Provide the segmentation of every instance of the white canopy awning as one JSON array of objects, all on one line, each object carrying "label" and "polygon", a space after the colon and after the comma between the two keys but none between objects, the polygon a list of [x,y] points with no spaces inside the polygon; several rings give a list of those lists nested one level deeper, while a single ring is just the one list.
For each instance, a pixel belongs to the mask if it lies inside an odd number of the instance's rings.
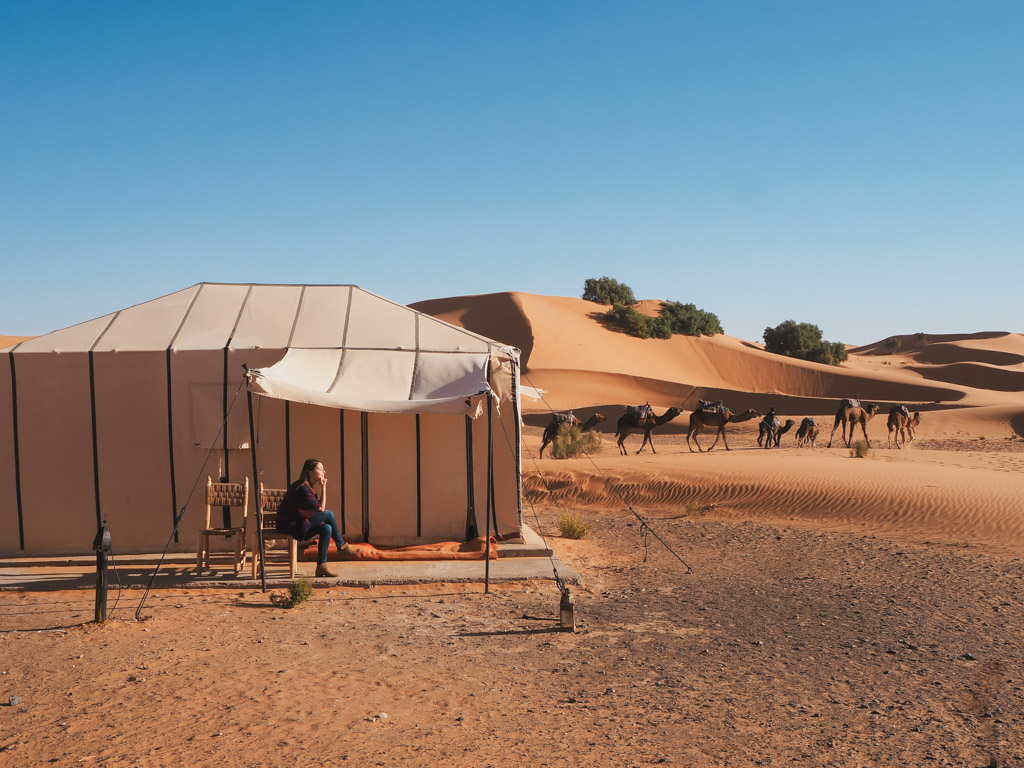
[{"label": "white canopy awning", "polygon": [[488,380],[489,352],[466,352],[390,349],[302,349],[290,348],[279,362],[267,368],[248,371],[248,387],[251,392],[275,398],[336,408],[388,413],[441,413],[478,415],[482,397],[490,391]]}]

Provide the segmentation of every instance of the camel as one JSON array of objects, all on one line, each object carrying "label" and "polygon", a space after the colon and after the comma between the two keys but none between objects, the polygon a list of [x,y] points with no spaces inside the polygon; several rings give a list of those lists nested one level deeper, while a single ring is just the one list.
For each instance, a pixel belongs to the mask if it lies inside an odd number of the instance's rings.
[{"label": "camel", "polygon": [[715,440],[707,450],[711,451],[715,446],[720,438],[724,441],[726,450],[730,450],[725,435],[725,424],[730,423],[736,423],[762,417],[764,414],[755,410],[749,409],[740,414],[733,414],[724,407],[719,410],[709,411],[698,410],[691,413],[687,438],[687,443],[691,453],[693,450],[689,443],[692,436],[699,452],[703,451],[698,442],[697,437],[705,426],[717,428],[717,432]]},{"label": "camel", "polygon": [[[887,423],[888,431],[887,447],[891,448],[894,441],[898,450],[901,448],[901,437],[903,445],[909,445],[915,438],[914,431],[921,421],[921,412],[914,412],[912,419],[906,406],[895,406],[890,409]],[[909,440],[906,438],[909,432]]]},{"label": "camel", "polygon": [[797,446],[802,448],[805,443],[809,443],[810,447],[815,447],[815,442],[819,432],[819,428],[816,422],[813,418],[807,417],[802,420],[801,424],[796,433]]},{"label": "camel", "polygon": [[[871,403],[862,406],[858,399],[843,399],[835,416],[834,424],[827,447],[831,448],[835,430],[842,424],[842,437],[846,447],[850,447],[852,442],[854,429],[858,423],[861,427],[865,442],[870,448],[870,442],[866,433],[866,423],[877,413],[880,408],[879,404]],[[849,424],[849,437],[847,437],[847,424]]]},{"label": "camel", "polygon": [[584,422],[581,423],[575,415],[571,414],[555,414],[553,420],[545,429],[542,438],[542,443],[539,453],[539,458],[543,458],[544,449],[555,440],[560,428],[564,426],[567,427],[578,426],[581,433],[590,431],[595,426],[599,423],[604,421],[605,417],[599,413],[595,413]]},{"label": "camel", "polygon": [[617,444],[622,455],[629,455],[624,446],[624,439],[634,432],[642,431],[644,436],[640,449],[635,453],[639,454],[648,443],[651,447],[652,452],[656,453],[651,436],[653,429],[666,423],[682,413],[681,408],[671,407],[661,416],[652,415],[645,417],[637,417],[630,408],[618,421],[616,430]]},{"label": "camel", "polygon": [[[793,419],[786,419],[784,425],[775,417],[769,425],[767,416],[759,425],[759,436],[757,442],[760,447],[764,442],[764,448],[779,447],[780,438],[794,426],[795,422]],[[769,440],[764,441],[766,434]]]}]

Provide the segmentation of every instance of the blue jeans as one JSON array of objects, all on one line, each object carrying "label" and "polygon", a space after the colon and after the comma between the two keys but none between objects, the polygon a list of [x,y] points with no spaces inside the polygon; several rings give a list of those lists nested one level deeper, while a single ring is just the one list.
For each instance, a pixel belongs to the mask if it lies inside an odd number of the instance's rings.
[{"label": "blue jeans", "polygon": [[332,511],[328,510],[323,510],[313,515],[303,534],[303,539],[309,540],[315,536],[318,537],[318,565],[327,563],[329,544],[332,538],[340,552],[345,543],[341,536],[339,527]]}]

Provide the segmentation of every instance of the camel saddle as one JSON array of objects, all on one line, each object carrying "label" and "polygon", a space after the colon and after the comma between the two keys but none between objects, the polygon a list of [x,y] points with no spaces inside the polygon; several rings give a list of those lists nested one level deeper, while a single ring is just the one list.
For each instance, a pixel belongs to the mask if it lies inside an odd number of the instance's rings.
[{"label": "camel saddle", "polygon": [[817,426],[816,422],[813,418],[809,417],[805,417],[801,423],[801,428],[806,428],[812,426]]},{"label": "camel saddle", "polygon": [[890,412],[894,414],[898,413],[902,413],[907,419],[910,419],[910,415],[909,408],[905,404],[901,404],[893,407]]},{"label": "camel saddle", "polygon": [[631,406],[627,406],[627,414],[632,418],[639,420],[643,420],[654,417],[654,412],[649,403],[643,405]]},{"label": "camel saddle", "polygon": [[848,408],[860,408],[861,404],[860,400],[856,398],[844,398],[841,403],[840,410],[844,410]]},{"label": "camel saddle", "polygon": [[579,423],[578,419],[572,412],[564,413],[559,413],[557,412],[552,414],[553,422],[559,425],[568,424],[574,425]]},{"label": "camel saddle", "polygon": [[724,414],[725,408],[722,400],[714,401],[698,400],[698,410],[702,412],[711,413],[716,413],[720,412]]}]

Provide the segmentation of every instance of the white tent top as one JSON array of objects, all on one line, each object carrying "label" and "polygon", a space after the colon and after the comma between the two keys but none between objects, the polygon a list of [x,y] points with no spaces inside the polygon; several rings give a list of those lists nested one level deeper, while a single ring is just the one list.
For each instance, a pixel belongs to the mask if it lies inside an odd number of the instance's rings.
[{"label": "white tent top", "polygon": [[24,342],[5,351],[14,354],[61,352],[97,352],[277,349],[288,350],[280,362],[249,374],[249,387],[254,393],[300,402],[378,412],[424,412],[477,413],[481,394],[493,391],[500,401],[512,396],[508,391],[496,391],[491,373],[517,359],[519,351],[351,285],[285,285],[200,283],[184,290]]}]

